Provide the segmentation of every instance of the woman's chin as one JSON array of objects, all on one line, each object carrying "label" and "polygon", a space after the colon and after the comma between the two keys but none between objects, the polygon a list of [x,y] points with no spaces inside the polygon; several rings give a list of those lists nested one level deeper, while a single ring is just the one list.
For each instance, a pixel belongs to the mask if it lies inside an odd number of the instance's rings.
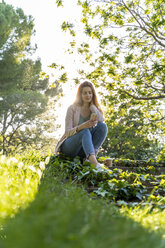
[{"label": "woman's chin", "polygon": [[91,104],[92,100],[84,100],[83,103],[90,104]]}]

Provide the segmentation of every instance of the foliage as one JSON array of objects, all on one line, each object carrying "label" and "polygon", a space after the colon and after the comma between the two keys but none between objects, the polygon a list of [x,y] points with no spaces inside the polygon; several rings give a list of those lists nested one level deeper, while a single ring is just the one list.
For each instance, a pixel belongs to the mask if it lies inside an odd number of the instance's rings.
[{"label": "foliage", "polygon": [[[149,165],[149,167],[152,166],[155,168],[158,167],[164,167],[165,165],[165,160],[163,159],[159,159],[155,160],[153,159],[143,160],[139,160],[123,159],[114,159],[110,158],[113,160],[113,166],[122,167],[136,167],[134,168],[141,167],[139,168],[146,167],[146,169]],[[109,157],[107,157],[103,156],[105,157],[100,157],[98,158],[99,162],[104,163],[104,161]]]},{"label": "foliage", "polygon": [[[24,209],[28,206],[30,202],[34,200],[40,180],[44,168],[43,163],[39,163],[37,160],[37,156],[32,155],[32,153],[25,157],[18,156],[14,157],[7,157],[4,155],[0,156],[0,213],[0,219],[1,221],[9,216],[12,217],[17,213],[20,207]],[[37,166],[34,165],[37,163]]]},{"label": "foliage", "polygon": [[[84,185],[87,190],[92,191],[92,196],[99,196],[107,199],[111,201],[125,200],[126,201],[145,201],[151,199],[155,199],[162,200],[163,195],[164,197],[165,190],[163,182],[165,179],[165,175],[155,175],[156,169],[154,162],[148,161],[145,165],[145,167],[141,166],[136,172],[132,172],[122,171],[122,169],[114,168],[108,169],[105,167],[103,171],[101,170],[97,170],[93,164],[92,166],[89,162],[85,162],[82,166],[80,159],[76,158],[72,160],[62,155],[57,156],[50,158],[50,163],[54,165],[57,173],[61,173],[65,179],[69,178],[72,182]],[[118,166],[122,164],[122,160],[120,161],[115,161],[114,165],[118,165]],[[128,165],[130,161],[123,161],[123,165]],[[151,187],[153,190],[151,198],[150,193]],[[162,166],[164,163],[162,160]]]},{"label": "foliage", "polygon": [[5,96],[3,93],[3,101],[0,101],[0,107],[2,111],[1,114],[1,128],[2,142],[0,147],[3,152],[4,153],[11,152],[19,147],[24,147],[28,142],[27,143],[28,135],[27,136],[23,129],[22,131],[20,127],[25,127],[24,125],[32,124],[35,117],[37,115],[44,111],[46,102],[47,102],[45,97],[41,96],[41,94],[36,92],[28,91],[16,90],[18,91],[9,91],[5,93]]},{"label": "foliage", "polygon": [[138,205],[133,208],[128,208],[125,204],[125,206],[123,205],[121,209],[121,213],[125,216],[129,216],[129,217],[137,222],[142,224],[145,228],[149,228],[154,231],[158,230],[162,235],[164,238],[164,212],[165,214],[164,205],[163,207],[155,204],[155,206],[152,205],[152,206],[146,203],[144,206],[139,207]]},{"label": "foliage", "polygon": [[[122,117],[116,116],[111,113],[110,119],[108,116],[106,121],[108,128],[108,132],[107,137],[105,141],[102,146],[102,155],[109,155],[113,157],[133,159],[134,160],[146,159],[151,158],[155,159],[159,153],[161,149],[159,142],[155,137],[149,138],[150,130],[149,126],[145,124],[143,119],[135,120],[135,116],[126,115]],[[117,122],[117,118],[119,118],[118,120]]]},{"label": "foliage", "polygon": [[[30,42],[31,36],[35,33],[33,20],[32,16],[26,16],[21,8],[14,9],[12,6],[2,2],[0,5],[0,21],[1,25],[0,36],[0,109],[0,149],[3,154],[12,153],[17,150],[19,152],[30,146],[35,144],[39,141],[43,141],[41,124],[43,123],[42,117],[41,117],[49,103],[48,99],[56,96],[61,93],[60,88],[60,82],[67,81],[67,76],[64,72],[60,77],[59,82],[54,82],[50,88],[49,78],[45,73],[41,73],[41,64],[40,60],[33,61],[30,56],[35,52],[36,48],[32,47]],[[47,122],[42,128],[46,128]],[[53,122],[53,119],[49,121],[49,126],[51,121]]]},{"label": "foliage", "polygon": [[158,159],[163,160],[165,161],[165,145],[164,145],[158,157]]},{"label": "foliage", "polygon": [[[106,117],[106,121],[109,127],[108,138],[104,146],[105,152],[113,156],[135,159],[144,159],[151,157],[155,158],[159,152],[163,143],[162,138],[164,131],[164,101],[165,97],[164,72],[164,21],[164,3],[161,1],[126,1],[114,0],[116,1],[79,0],[78,3],[82,8],[82,16],[80,16],[80,21],[83,25],[85,35],[82,42],[80,42],[77,35],[71,43],[71,47],[70,52],[77,52],[77,56],[82,60],[86,67],[78,71],[80,75],[75,81],[79,83],[79,78],[84,79],[88,79],[93,82],[100,92],[105,106]],[[72,23],[63,30],[71,29],[75,32],[78,23]]]},{"label": "foliage", "polygon": [[[62,175],[57,175],[58,169],[60,165],[65,167],[65,163],[69,161],[59,159],[52,157],[48,165],[44,157],[40,158],[39,154],[33,152],[28,155],[22,157],[24,164],[33,166],[33,168],[28,175],[30,180],[35,180],[37,175],[35,171],[39,165],[43,165],[47,164],[43,173],[39,187],[35,199],[28,208],[21,210],[14,218],[6,220],[1,227],[0,242],[0,247],[34,247],[39,246],[44,248],[48,246],[51,247],[102,247],[110,247],[115,248],[117,244],[118,248],[126,247],[130,248],[133,247],[137,248],[139,247],[155,248],[153,247],[164,248],[164,241],[161,237],[159,232],[155,233],[143,228],[143,227],[134,221],[120,213],[116,207],[102,199],[95,198],[95,200],[89,198],[83,188],[66,181]],[[15,166],[15,175],[11,175],[16,179],[18,174],[22,169]],[[70,166],[77,163],[77,168],[80,161],[76,160],[74,162],[70,160]],[[12,170],[11,165],[7,170]],[[25,177],[24,180],[29,179]],[[45,163],[40,163],[45,161]]]},{"label": "foliage", "polygon": [[[79,1],[79,3],[82,7],[83,15],[83,22],[87,35],[98,40],[100,55],[95,62],[98,67],[101,71],[102,77],[104,72],[108,74],[110,78],[116,79],[120,89],[120,93],[126,92],[136,99],[146,100],[150,99],[161,99],[165,98],[164,91],[164,58],[163,53],[165,45],[164,42],[164,28],[165,18],[164,20],[165,6],[163,1],[156,1],[120,1],[101,1],[94,0],[90,1]],[[112,31],[115,27],[119,29],[119,33]],[[113,79],[112,84],[116,82]],[[119,63],[123,60],[123,64]],[[123,96],[127,97],[124,93]]]},{"label": "foliage", "polygon": [[63,1],[61,0],[56,0],[56,3],[58,7],[61,6],[63,6]]}]

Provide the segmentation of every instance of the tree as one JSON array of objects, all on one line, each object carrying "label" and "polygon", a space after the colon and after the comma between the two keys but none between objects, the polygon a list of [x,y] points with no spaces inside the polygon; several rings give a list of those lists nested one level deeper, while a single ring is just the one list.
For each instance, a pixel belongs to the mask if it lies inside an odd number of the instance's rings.
[{"label": "tree", "polygon": [[79,70],[81,78],[87,78],[93,82],[99,88],[101,93],[104,97],[104,104],[106,107],[106,120],[110,127],[110,131],[107,139],[110,143],[109,152],[113,152],[115,149],[113,137],[115,136],[118,147],[122,141],[122,148],[118,149],[119,157],[125,150],[125,156],[128,151],[128,147],[126,144],[129,138],[129,150],[134,150],[134,154],[139,154],[138,146],[143,151],[141,155],[146,153],[153,143],[154,148],[158,143],[157,138],[165,133],[165,118],[163,110],[165,95],[165,61],[164,57],[165,39],[164,25],[165,23],[165,2],[157,0],[152,1],[148,0],[144,1],[140,0],[135,1],[113,0],[90,0],[83,1],[79,0],[78,3],[82,8],[82,14],[81,21],[84,26],[84,32],[87,37],[81,44],[76,44],[75,32],[71,32],[71,29],[77,27],[72,24],[65,25],[64,32],[68,28],[71,34],[73,33],[74,40],[71,44],[71,49],[73,52],[77,48],[78,53],[84,58],[84,63],[88,64],[89,71]]},{"label": "tree", "polygon": [[35,33],[33,20],[32,16],[27,16],[24,14],[22,9],[17,8],[16,10],[10,5],[4,3],[0,3],[0,21],[1,25],[0,34],[0,141],[0,148],[4,154],[15,151],[17,149],[22,149],[36,140],[32,137],[36,135],[31,130],[36,131],[37,123],[39,124],[39,119],[36,118],[45,111],[48,101],[49,95],[52,94],[53,96],[58,95],[59,92],[57,87],[49,87],[49,79],[46,75],[41,78],[41,64],[40,60],[33,61],[30,57],[36,49],[31,46],[30,42],[31,36]]},{"label": "tree", "polygon": [[128,109],[126,104],[125,106],[125,114],[124,112],[124,108],[122,108],[116,112],[112,111],[110,115],[110,110],[107,111],[108,116],[106,118],[106,122],[108,126],[108,133],[107,138],[103,144],[102,149],[102,153],[105,155],[109,155],[113,157],[133,159],[142,159],[155,158],[158,153],[160,152],[160,148],[159,148],[157,139],[154,137],[150,137],[151,134],[150,125],[146,125],[143,116],[143,111],[141,110]]},{"label": "tree", "polygon": [[[118,92],[124,96],[128,96],[136,100],[161,100],[165,99],[165,85],[164,81],[165,75],[165,61],[164,57],[165,41],[165,35],[164,28],[165,20],[164,16],[165,12],[165,2],[157,0],[153,1],[145,0],[131,1],[117,0],[113,1],[109,0],[91,0],[89,1],[79,1],[79,3],[83,9],[83,17],[82,21],[85,26],[85,33],[93,39],[97,39],[98,41],[99,50],[98,55],[91,66],[96,67],[90,77],[95,76],[97,79],[99,73],[105,83],[107,79],[112,79],[112,84],[111,87],[114,88],[113,83],[118,86]],[[89,53],[89,49],[85,51]],[[159,105],[161,101],[157,101]],[[155,101],[150,102],[155,104]],[[107,85],[111,84],[109,81]],[[119,32],[116,31],[117,28]]]}]

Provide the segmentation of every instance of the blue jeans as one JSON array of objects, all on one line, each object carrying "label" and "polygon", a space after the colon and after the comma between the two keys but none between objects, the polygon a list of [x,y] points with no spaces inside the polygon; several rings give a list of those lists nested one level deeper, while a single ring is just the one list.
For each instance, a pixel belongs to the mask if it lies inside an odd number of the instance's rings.
[{"label": "blue jeans", "polygon": [[70,137],[65,140],[61,147],[61,152],[66,155],[73,158],[73,157],[78,156],[81,158],[87,158],[92,154],[96,154],[100,146],[101,146],[105,139],[107,134],[107,127],[105,123],[101,122],[99,122],[96,126],[91,129],[91,130],[87,128],[80,131],[76,134]]}]

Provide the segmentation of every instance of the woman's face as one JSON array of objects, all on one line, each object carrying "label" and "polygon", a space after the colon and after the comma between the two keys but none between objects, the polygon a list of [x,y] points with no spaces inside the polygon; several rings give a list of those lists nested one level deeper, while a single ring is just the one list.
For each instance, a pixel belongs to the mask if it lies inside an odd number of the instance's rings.
[{"label": "woman's face", "polygon": [[82,99],[83,103],[90,103],[91,102],[93,97],[93,93],[91,87],[87,87],[89,86],[85,87],[82,89]]}]

